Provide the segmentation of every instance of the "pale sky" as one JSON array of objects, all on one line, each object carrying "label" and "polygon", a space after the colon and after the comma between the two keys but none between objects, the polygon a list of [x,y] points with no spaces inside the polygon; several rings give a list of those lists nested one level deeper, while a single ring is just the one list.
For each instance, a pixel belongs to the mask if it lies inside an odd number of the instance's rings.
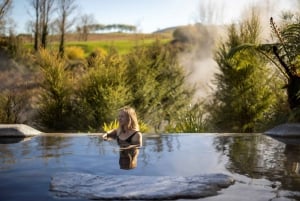
[{"label": "pale sky", "polygon": [[[218,21],[221,23],[229,23],[238,20],[241,15],[245,12],[246,8],[255,3],[259,3],[261,5],[272,5],[276,4],[277,10],[291,9],[297,0],[76,0],[78,7],[77,16],[84,14],[93,15],[97,23],[102,24],[127,24],[137,26],[138,32],[150,33],[161,29],[181,25],[193,24],[200,21],[200,5],[204,5],[203,8],[211,8],[204,11],[208,13],[212,9],[217,13],[214,21]],[[32,0],[13,0],[14,4],[11,15],[16,23],[16,29],[18,33],[22,32],[26,32],[26,22],[31,18],[29,13],[32,12],[32,8],[29,3]]]}]

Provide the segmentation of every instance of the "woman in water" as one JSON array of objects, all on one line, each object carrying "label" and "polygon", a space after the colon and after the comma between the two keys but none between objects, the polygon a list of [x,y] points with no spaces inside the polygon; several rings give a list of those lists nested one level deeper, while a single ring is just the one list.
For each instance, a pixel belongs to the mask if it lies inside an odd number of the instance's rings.
[{"label": "woman in water", "polygon": [[116,139],[120,147],[123,148],[141,147],[142,145],[142,135],[140,131],[139,130],[139,126],[136,113],[134,109],[130,107],[124,107],[119,110],[118,120],[119,124],[119,127],[110,131],[106,133],[102,136],[104,140],[111,139]]},{"label": "woman in water", "polygon": [[103,135],[103,140],[112,139],[116,139],[120,147],[120,153],[119,164],[121,169],[134,169],[137,165],[137,159],[139,152],[138,148],[142,147],[142,135],[139,131],[139,126],[136,113],[134,109],[130,107],[125,107],[121,109],[120,108],[118,117],[119,127],[110,131]]}]

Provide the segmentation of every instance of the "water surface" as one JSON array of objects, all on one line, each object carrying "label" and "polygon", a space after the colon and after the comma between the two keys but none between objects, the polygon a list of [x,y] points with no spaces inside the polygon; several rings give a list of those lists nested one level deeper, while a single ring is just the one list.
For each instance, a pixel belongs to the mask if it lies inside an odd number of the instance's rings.
[{"label": "water surface", "polygon": [[186,134],[144,135],[143,141],[144,145],[139,151],[136,168],[130,170],[120,169],[119,160],[120,153],[119,148],[115,141],[103,141],[99,135],[67,134],[62,135],[48,134],[31,138],[3,140],[0,141],[0,201],[8,201],[57,200],[49,190],[49,183],[52,175],[58,172],[72,171],[103,175],[120,175],[177,176],[190,176],[199,174],[222,173],[233,176],[236,180],[235,184],[221,191],[219,195],[202,199],[200,200],[257,200],[300,200],[300,144],[297,140],[287,144],[275,139],[259,134]]}]

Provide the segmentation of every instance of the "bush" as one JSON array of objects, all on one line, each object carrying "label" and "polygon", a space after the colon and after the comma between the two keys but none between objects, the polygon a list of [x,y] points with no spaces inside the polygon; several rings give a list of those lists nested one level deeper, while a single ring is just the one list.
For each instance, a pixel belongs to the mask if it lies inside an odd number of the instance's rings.
[{"label": "bush", "polygon": [[161,132],[163,123],[169,120],[170,117],[176,116],[182,110],[193,95],[194,91],[193,87],[187,86],[185,84],[186,73],[182,66],[178,63],[177,54],[172,47],[158,42],[146,47],[138,47],[130,54],[126,56],[128,64],[127,73],[125,77],[127,78],[127,85],[130,89],[132,94],[134,94],[132,103],[130,103],[140,115],[141,120],[145,121],[149,125],[153,126],[155,132]]},{"label": "bush", "polygon": [[42,50],[39,52],[38,63],[42,71],[43,79],[41,86],[41,93],[39,97],[38,114],[38,123],[43,126],[47,129],[52,130],[65,130],[70,127],[72,121],[72,117],[71,96],[72,91],[69,72],[65,70],[65,60],[58,58],[56,54],[49,52],[46,50]]},{"label": "bush", "polygon": [[173,120],[172,124],[169,124],[166,129],[166,132],[179,133],[201,133],[207,131],[207,124],[205,119],[205,115],[206,113],[203,108],[203,104],[199,102],[194,105],[191,105],[176,118],[176,120]]},{"label": "bush", "polygon": [[5,91],[0,93],[0,123],[4,123],[8,124],[13,123],[24,123],[21,121],[25,119],[21,117],[28,104],[28,96],[26,92],[20,92],[7,90]]},{"label": "bush", "polygon": [[101,48],[96,48],[89,56],[87,60],[89,66],[95,66],[95,65],[97,61],[95,60],[103,60],[107,55],[107,51]]},{"label": "bush", "polygon": [[84,59],[85,55],[85,54],[82,48],[74,46],[69,46],[71,47],[66,47],[65,54],[68,59],[73,60],[77,60]]},{"label": "bush", "polygon": [[129,94],[129,90],[125,83],[124,74],[126,66],[121,57],[118,54],[112,53],[103,59],[96,57],[91,68],[89,68],[87,73],[81,78],[78,92],[79,108],[84,108],[82,116],[86,116],[85,122],[85,126],[92,128],[97,128],[105,122],[109,122],[114,120],[116,115],[117,110],[130,102],[132,96]]},{"label": "bush", "polygon": [[[118,128],[119,124],[117,120],[115,120],[113,121],[108,124],[104,123],[102,127],[102,129],[106,132],[107,132],[114,129]],[[149,129],[148,125],[147,125],[143,122],[140,121],[139,124],[140,128],[140,132],[144,133],[149,131]]]}]

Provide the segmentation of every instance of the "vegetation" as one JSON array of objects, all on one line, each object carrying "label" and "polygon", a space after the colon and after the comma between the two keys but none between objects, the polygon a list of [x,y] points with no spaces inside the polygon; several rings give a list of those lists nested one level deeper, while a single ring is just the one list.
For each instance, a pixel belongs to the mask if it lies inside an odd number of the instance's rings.
[{"label": "vegetation", "polygon": [[42,126],[47,130],[60,130],[69,129],[72,123],[72,117],[71,94],[71,81],[70,72],[64,69],[65,67],[65,60],[58,58],[56,54],[45,50],[40,50],[38,57],[38,65],[41,69],[42,77],[41,90],[38,102],[38,114],[37,119],[38,123]]},{"label": "vegetation", "polygon": [[[107,124],[108,123],[104,123],[102,127],[103,129],[103,131],[107,132],[117,128],[119,127],[119,124],[117,120],[115,120],[111,122]],[[149,128],[144,122],[140,121],[139,120],[140,132],[145,133],[149,131]]]},{"label": "vegetation", "polygon": [[218,62],[221,72],[216,75],[217,87],[213,104],[214,108],[214,113],[211,114],[213,124],[217,131],[234,132],[255,132],[261,130],[261,126],[271,120],[268,118],[273,111],[271,109],[276,99],[269,85],[268,80],[271,79],[270,75],[270,71],[264,58],[256,56],[255,52],[251,51],[246,51],[236,54],[232,57],[227,56],[231,49],[236,47],[244,43],[257,43],[259,40],[260,26],[257,14],[253,11],[252,16],[241,24],[239,28],[234,25],[230,26],[228,30],[228,41],[222,44],[221,48],[217,51],[216,60]]},{"label": "vegetation", "polygon": [[[272,32],[278,40],[271,44],[262,44],[260,36],[260,23],[254,9],[252,15],[240,23],[228,26],[227,38],[221,42],[214,53],[220,72],[215,75],[216,88],[212,99],[199,99],[195,97],[196,86],[187,83],[188,73],[178,60],[181,52],[190,53],[199,51],[198,46],[213,47],[214,40],[205,38],[210,32],[204,25],[199,24],[176,28],[172,34],[124,34],[118,33],[93,35],[84,27],[93,27],[92,21],[87,20],[81,27],[79,35],[67,33],[72,21],[72,13],[76,7],[71,1],[61,1],[59,5],[60,18],[51,20],[61,27],[55,35],[48,35],[51,7],[51,0],[33,0],[32,3],[36,16],[34,40],[23,45],[21,36],[17,37],[12,33],[7,37],[2,37],[0,56],[8,55],[20,65],[8,64],[2,69],[4,73],[0,76],[2,83],[0,95],[0,123],[27,123],[46,131],[105,131],[116,126],[116,111],[125,105],[131,105],[136,109],[143,131],[156,132],[259,132],[279,123],[289,121],[300,122],[299,75],[299,18],[286,18],[280,32],[271,19]],[[106,38],[102,40],[90,39],[95,36]],[[8,79],[13,76],[15,83]],[[3,4],[3,9],[10,9]],[[285,85],[286,91],[280,90]]]},{"label": "vegetation", "polygon": [[287,117],[289,114],[289,120],[291,121],[300,122],[300,99],[299,94],[300,88],[300,84],[299,67],[300,69],[299,56],[300,52],[299,45],[299,37],[300,29],[299,22],[299,18],[291,13],[288,18],[284,18],[285,22],[280,32],[278,28],[272,18],[270,20],[270,24],[274,35],[277,41],[271,44],[257,44],[249,43],[240,45],[235,48],[233,48],[229,54],[231,56],[238,54],[242,51],[255,50],[263,55],[277,68],[284,78],[286,92],[289,106],[291,113],[286,111]]},{"label": "vegetation", "polygon": [[173,46],[163,45],[158,41],[149,47],[138,47],[127,56],[128,60],[128,65],[129,67],[126,73],[127,81],[127,85],[129,86],[132,100],[131,105],[138,110],[142,119],[154,127],[157,132],[162,129],[162,121],[167,121],[171,123],[176,115],[189,103],[189,97],[193,95],[194,89],[191,87],[185,85],[185,81],[186,73],[182,67],[178,63],[176,53],[171,47]]}]

